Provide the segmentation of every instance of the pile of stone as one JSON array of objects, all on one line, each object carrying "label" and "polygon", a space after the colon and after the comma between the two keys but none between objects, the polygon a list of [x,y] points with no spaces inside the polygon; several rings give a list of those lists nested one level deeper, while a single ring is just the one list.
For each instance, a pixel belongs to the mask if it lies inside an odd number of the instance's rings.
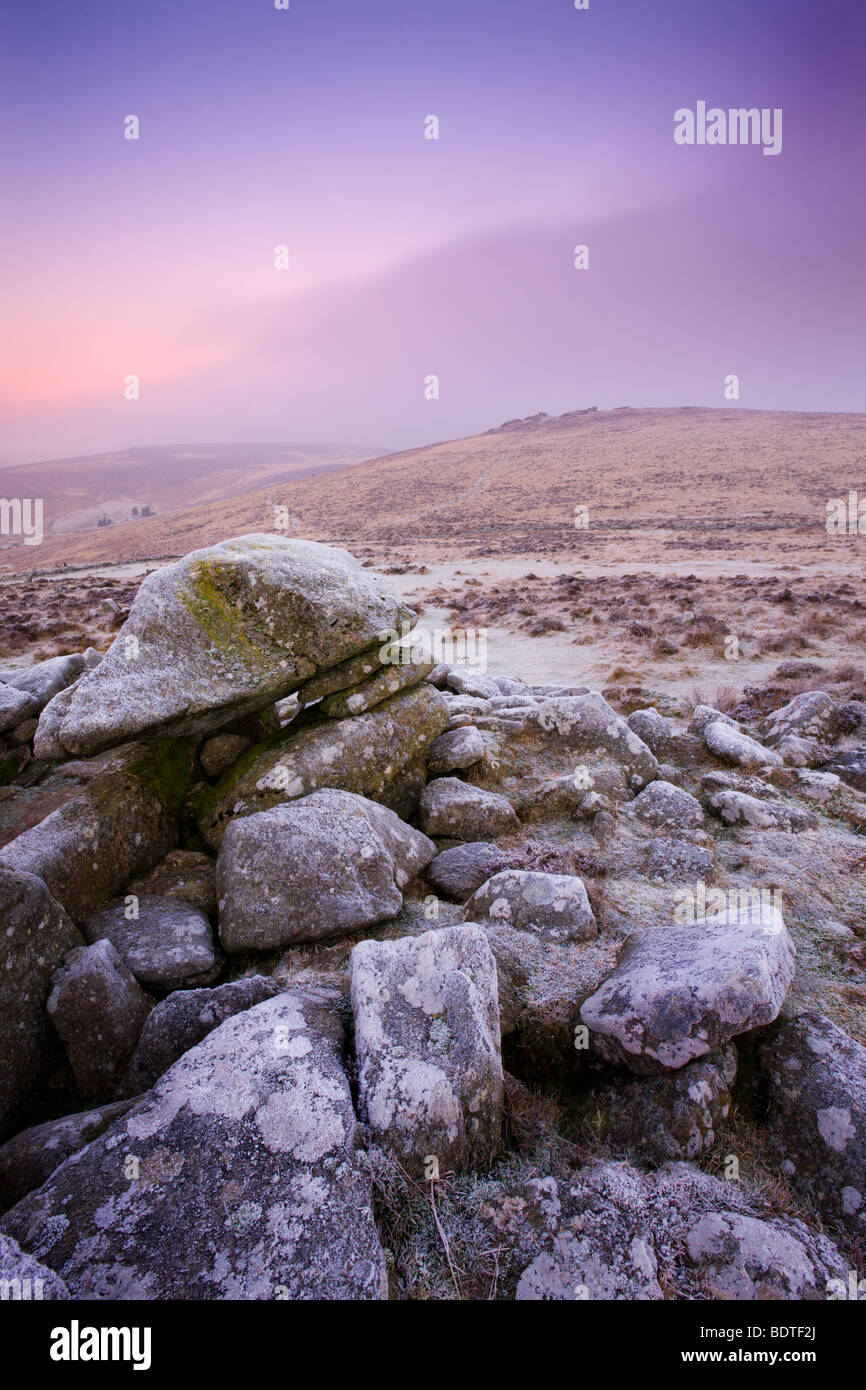
[{"label": "pile of stone", "polygon": [[59,693],[78,681],[83,674],[96,666],[101,658],[92,647],[83,652],[55,657],[30,668],[0,670],[0,787],[21,779],[34,754],[33,744],[40,716],[47,705]]},{"label": "pile of stone", "polygon": [[[3,685],[16,720],[26,708],[36,759],[93,764],[81,792],[0,849],[0,1277],[42,1274],[51,1297],[241,1299],[410,1297],[383,1246],[374,1191],[374,1155],[386,1155],[415,1185],[467,1170],[487,1176],[476,1236],[503,1249],[503,1297],[656,1298],[668,1273],[685,1297],[820,1297],[847,1269],[844,1242],[866,1231],[866,1050],[825,1016],[789,1009],[797,950],[776,902],[734,900],[750,857],[796,855],[799,838],[823,834],[834,854],[855,844],[863,794],[820,767],[843,737],[831,703],[799,697],[754,733],[706,706],[681,723],[647,707],[622,718],[597,691],[537,685],[394,655],[388,636],[415,617],[344,550],[256,534],[196,552],[146,578],[110,651]],[[521,1188],[495,1175],[509,1145],[508,1074],[582,1088],[604,1119],[604,1151],[629,1158],[536,1179]],[[767,1144],[832,1234],[774,1213],[755,1192],[731,1192],[696,1166],[718,1141],[733,1102],[743,1048],[764,1078]],[[703,886],[688,916],[678,910],[697,879]]]}]

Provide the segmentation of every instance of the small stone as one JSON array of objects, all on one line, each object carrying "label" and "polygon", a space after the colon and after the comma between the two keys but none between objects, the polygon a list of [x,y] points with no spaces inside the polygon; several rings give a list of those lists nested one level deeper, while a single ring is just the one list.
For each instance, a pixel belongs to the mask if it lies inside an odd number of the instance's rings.
[{"label": "small stone", "polygon": [[458,901],[464,901],[505,863],[506,855],[496,845],[489,842],[476,841],[446,849],[437,855],[426,868],[426,879],[438,892]]},{"label": "small stone", "polygon": [[582,878],[576,876],[511,869],[497,873],[477,890],[464,907],[465,920],[476,921],[482,918],[533,932],[542,938],[555,943],[590,940],[597,936],[598,930]]},{"label": "small stone", "polygon": [[199,760],[206,777],[214,781],[222,776],[238,759],[247,748],[252,744],[249,738],[234,734],[217,734],[207,740],[199,753]]},{"label": "small stone", "polygon": [[442,777],[428,783],[421,794],[418,812],[419,825],[425,834],[443,836],[466,841],[474,841],[485,835],[497,836],[510,834],[519,829],[520,823],[512,805],[505,796],[470,785],[452,777]]},{"label": "small stone", "polygon": [[120,1077],[136,1045],[145,1022],[154,1005],[154,1000],[143,991],[109,940],[99,940],[95,944],[71,951],[53,978],[53,987],[47,1003],[47,1012],[65,1048],[74,1075],[77,1090],[83,1097],[93,1100],[108,1100],[115,1094]]},{"label": "small stone", "polygon": [[638,818],[658,829],[681,829],[703,826],[705,813],[696,798],[686,791],[666,781],[655,780],[640,792],[631,805],[632,811]]},{"label": "small stone", "polygon": [[485,749],[484,741],[478,729],[471,725],[444,732],[431,744],[428,756],[428,768],[431,774],[435,776],[466,768],[478,762],[484,757]]},{"label": "small stone", "polygon": [[110,941],[139,983],[149,988],[167,992],[179,988],[210,984],[219,970],[214,948],[211,925],[203,913],[178,898],[144,894],[137,898],[137,917],[127,917],[128,906],[122,902],[94,914],[85,921],[82,931],[87,941],[93,943],[105,939]]}]

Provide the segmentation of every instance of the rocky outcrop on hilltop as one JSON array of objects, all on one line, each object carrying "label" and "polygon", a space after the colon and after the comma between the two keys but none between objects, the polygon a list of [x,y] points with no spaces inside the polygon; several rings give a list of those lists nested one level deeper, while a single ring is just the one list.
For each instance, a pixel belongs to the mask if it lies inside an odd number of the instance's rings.
[{"label": "rocky outcrop on hilltop", "polygon": [[826,1298],[866,1244],[863,828],[866,794],[835,770],[862,755],[862,711],[817,690],[753,719],[659,700],[620,710],[597,690],[543,686],[417,659],[388,636],[414,617],[344,551],[256,534],[200,551],[149,576],[107,655],[51,660],[0,684],[0,715],[36,764],[75,776],[75,793],[0,848],[0,1263],[44,1277],[56,1298],[193,1299],[488,1297],[527,1299]]}]

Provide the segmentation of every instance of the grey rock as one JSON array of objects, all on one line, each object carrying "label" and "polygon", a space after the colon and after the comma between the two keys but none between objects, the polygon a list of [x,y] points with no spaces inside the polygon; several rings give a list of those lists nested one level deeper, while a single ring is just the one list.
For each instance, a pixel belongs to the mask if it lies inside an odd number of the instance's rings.
[{"label": "grey rock", "polygon": [[101,663],[74,685],[70,699],[65,699],[59,724],[52,722],[52,740],[71,755],[86,756],[145,734],[188,734],[216,728],[230,717],[261,709],[294,690],[317,673],[367,649],[382,629],[389,629],[408,612],[348,552],[312,542],[254,533],[199,550],[146,576],[137,593],[129,616]]},{"label": "grey rock", "polygon": [[429,863],[436,853],[434,843],[379,804],[349,792],[324,789],[298,801],[231,822],[224,835],[217,864],[220,940],[227,951],[259,950],[353,931],[396,916],[402,905],[402,888]]},{"label": "grey rock", "polygon": [[91,648],[85,652],[58,656],[23,670],[10,673],[6,683],[33,696],[37,703],[34,713],[40,712],[54,696],[74,683],[87,671],[94,669],[100,662],[100,655]]},{"label": "grey rock", "polygon": [[785,736],[792,735],[827,742],[836,742],[844,731],[840,719],[838,702],[825,692],[817,690],[800,693],[784,706],[770,713],[764,722],[763,733],[769,745],[777,745]]},{"label": "grey rock", "polygon": [[199,760],[206,777],[216,779],[223,775],[251,745],[251,740],[247,737],[235,734],[216,734],[208,739],[200,750]]},{"label": "grey rock", "polygon": [[519,829],[520,822],[513,807],[505,796],[469,785],[454,777],[442,777],[427,784],[419,799],[418,820],[420,828],[428,835],[435,835],[470,841],[476,840],[485,835],[496,837],[509,834]]},{"label": "grey rock", "polygon": [[644,872],[650,880],[666,882],[693,882],[704,879],[710,874],[713,868],[714,858],[712,849],[693,844],[687,840],[667,837],[657,837],[652,840],[648,848],[644,862]]},{"label": "grey rock", "polygon": [[775,743],[775,751],[782,757],[785,764],[789,766],[808,768],[815,767],[826,760],[828,752],[826,745],[820,743],[815,739],[792,734],[785,734]]},{"label": "grey rock", "polygon": [[0,684],[0,733],[13,728],[33,715],[38,710],[38,702],[34,696],[11,685]]},{"label": "grey rock", "polygon": [[440,690],[447,686],[447,678],[450,671],[452,669],[450,664],[445,662],[440,662],[435,665],[426,678],[429,683]]},{"label": "grey rock", "polygon": [[642,1173],[625,1162],[595,1162],[573,1173],[567,1183],[548,1177],[513,1186],[489,1182],[466,1237],[476,1249],[496,1248],[502,1297],[516,1296],[518,1300],[607,1301],[679,1299],[824,1300],[832,1280],[845,1275],[847,1263],[831,1240],[811,1233],[802,1221],[774,1215],[744,1184],[720,1181],[685,1162],[668,1163],[651,1173]]},{"label": "grey rock", "polygon": [[12,747],[18,747],[31,741],[35,733],[37,725],[37,721],[31,718],[25,721],[12,730],[7,731],[5,740],[8,745]]},{"label": "grey rock", "polygon": [[506,856],[494,843],[476,841],[446,849],[437,855],[426,868],[426,879],[438,892],[462,902],[503,866]]},{"label": "grey rock", "polygon": [[142,1029],[155,1001],[142,990],[110,941],[101,939],[93,945],[72,950],[54,975],[52,991],[47,1002],[47,1012],[63,1044],[72,1069],[79,1094],[90,1100],[108,1100],[114,1096],[121,1075],[137,1043]]},{"label": "grey rock", "polygon": [[282,992],[285,987],[279,982],[266,976],[253,976],[230,982],[213,988],[175,991],[159,1003],[147,1019],[123,1079],[122,1093],[127,1096],[135,1096],[149,1089],[182,1056],[228,1018]]},{"label": "grey rock", "polygon": [[836,754],[834,758],[824,764],[823,770],[829,774],[834,774],[850,786],[862,792],[866,792],[866,747],[860,747],[855,749]]},{"label": "grey rock", "polygon": [[467,695],[455,695],[447,690],[442,692],[443,698],[447,704],[451,718],[467,715],[472,716],[492,713],[494,706],[493,699],[479,697]]},{"label": "grey rock", "polygon": [[658,760],[665,757],[671,748],[672,728],[670,721],[660,714],[657,709],[650,707],[635,711],[629,715],[626,721],[629,727],[646,745]]},{"label": "grey rock", "polygon": [[378,646],[327,669],[303,684],[297,691],[297,698],[300,704],[307,705],[318,701],[335,692],[348,689],[383,669]]},{"label": "grey rock", "polygon": [[[587,1184],[570,1190],[550,1179],[540,1181],[535,1200],[542,1209],[545,1225],[554,1228],[543,1249],[522,1271],[515,1293],[516,1301],[657,1301],[664,1297],[658,1278],[658,1268],[649,1213],[627,1200],[620,1205],[592,1184],[592,1175]],[[621,1196],[622,1178],[617,1181],[617,1196]],[[575,1201],[579,1191],[584,1200],[581,1204]],[[528,1205],[535,1205],[527,1192]]]},{"label": "grey rock", "polygon": [[67,952],[82,945],[81,936],[61,906],[52,897],[44,883],[36,877],[0,868],[0,1081],[0,1134],[7,1134],[60,1052],[45,1009],[54,970],[60,965]]},{"label": "grey rock", "polygon": [[656,780],[643,789],[632,802],[631,809],[638,818],[655,828],[671,830],[684,829],[703,826],[705,813],[696,798],[686,791],[666,781]]},{"label": "grey rock", "polygon": [[783,760],[779,754],[761,744],[738,729],[725,722],[717,720],[707,724],[704,733],[704,739],[709,750],[724,761],[748,768],[764,766],[783,766]]},{"label": "grey rock", "polygon": [[74,1298],[121,1300],[366,1300],[388,1296],[385,1263],[371,1208],[371,1182],[356,1156],[357,1130],[350,1089],[342,1065],[343,1033],[332,997],[311,991],[288,991],[228,1019],[178,1061],[139,1105],[58,1168],[38,1191],[30,1194],[0,1220],[0,1226],[62,1276]]},{"label": "grey rock", "polygon": [[608,1060],[644,1074],[677,1069],[754,1028],[776,1019],[793,978],[795,948],[779,911],[762,903],[757,911],[728,911],[685,927],[641,928],[627,938],[614,970],[580,1008],[580,1020],[589,1027],[594,1048]]},{"label": "grey rock", "polygon": [[535,697],[530,686],[522,681],[507,677],[493,677],[494,681],[502,695],[534,702]]},{"label": "grey rock", "polygon": [[769,1096],[768,1128],[785,1173],[804,1184],[824,1215],[835,1224],[863,1234],[866,1230],[866,1049],[830,1020],[818,1014],[805,1014],[777,1028],[759,1048],[760,1063],[767,1080]]},{"label": "grey rock", "polygon": [[527,715],[527,724],[555,739],[565,753],[597,755],[601,750],[623,767],[633,790],[642,787],[657,776],[658,768],[657,760],[639,737],[599,694],[592,692],[584,695],[547,699]]},{"label": "grey rock", "polygon": [[446,678],[448,686],[457,693],[484,699],[496,697],[503,693],[494,679],[478,671],[462,667],[451,667]]},{"label": "grey rock", "polygon": [[802,1223],[761,1220],[739,1212],[715,1211],[703,1216],[685,1232],[684,1242],[689,1259],[701,1275],[708,1299],[728,1301],[755,1301],[772,1300],[824,1301],[834,1275],[838,1279],[842,1262],[836,1248],[825,1238],[811,1234]]},{"label": "grey rock", "polygon": [[496,963],[483,929],[465,924],[394,941],[363,940],[351,953],[351,974],[360,1106],[375,1142],[388,1149],[412,1172],[423,1172],[426,1157],[436,1156],[441,1170],[487,1165],[500,1147],[504,1089],[501,1055]]},{"label": "grey rock", "polygon": [[127,918],[125,904],[121,902],[94,914],[85,921],[81,930],[89,943],[108,939],[137,980],[148,988],[163,991],[210,984],[220,969],[214,951],[212,928],[207,917],[192,905],[177,898],[143,894],[137,898],[138,918]]},{"label": "grey rock", "polygon": [[760,829],[777,827],[795,832],[815,828],[818,822],[814,813],[800,807],[788,805],[779,801],[766,801],[737,790],[722,789],[709,797],[708,804],[710,809],[722,819],[725,824]]},{"label": "grey rock", "polygon": [[728,825],[741,825],[758,829],[775,827],[778,823],[773,804],[734,789],[722,789],[709,796],[708,806]]},{"label": "grey rock", "polygon": [[739,724],[729,716],[705,704],[699,704],[695,708],[688,726],[689,733],[703,735],[709,724],[716,722],[720,722],[734,729],[739,729]]},{"label": "grey rock", "polygon": [[478,729],[471,725],[442,733],[431,745],[428,756],[428,768],[431,774],[435,776],[466,768],[478,762],[483,758],[485,751],[484,741]]},{"label": "grey rock", "polygon": [[465,920],[474,921],[485,918],[517,928],[531,931],[550,942],[583,941],[597,937],[598,930],[582,878],[577,876],[510,869],[492,875],[473,895],[464,907]]}]

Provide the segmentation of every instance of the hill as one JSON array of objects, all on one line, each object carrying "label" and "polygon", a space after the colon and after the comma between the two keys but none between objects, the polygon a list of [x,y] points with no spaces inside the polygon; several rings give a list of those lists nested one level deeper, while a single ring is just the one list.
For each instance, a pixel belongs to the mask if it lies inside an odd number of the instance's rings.
[{"label": "hill", "polygon": [[[7,551],[3,558],[19,569],[139,560],[179,555],[231,535],[284,528],[291,534],[343,544],[380,560],[408,548],[416,558],[445,559],[453,556],[569,552],[576,555],[674,559],[674,553],[731,551],[777,562],[786,547],[837,555],[840,539],[825,532],[826,502],[857,488],[866,497],[866,414],[793,413],[699,408],[619,409],[513,421],[479,435],[402,452],[350,467],[279,483],[141,521],[47,540],[40,546]],[[576,508],[587,508],[587,529],[575,527]]]},{"label": "hill", "polygon": [[51,535],[92,530],[105,515],[114,523],[132,520],[132,508],[161,514],[232,497],[237,494],[357,463],[380,450],[355,446],[281,443],[199,444],[151,446],[134,446],[122,451],[51,460],[15,466],[0,466],[0,497],[43,498],[45,534]]}]

